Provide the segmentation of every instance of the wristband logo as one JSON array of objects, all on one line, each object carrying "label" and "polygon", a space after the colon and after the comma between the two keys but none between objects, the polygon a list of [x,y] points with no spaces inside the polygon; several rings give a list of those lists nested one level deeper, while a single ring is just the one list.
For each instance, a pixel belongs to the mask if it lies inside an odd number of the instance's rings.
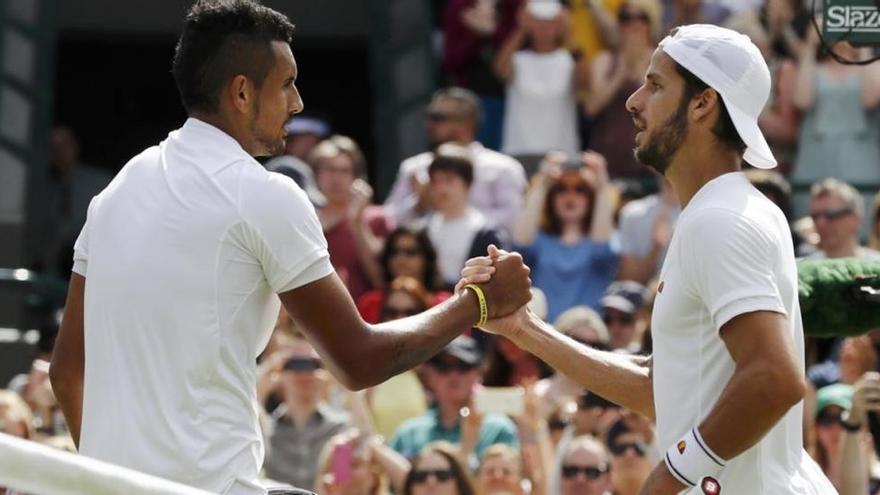
[{"label": "wristband logo", "polygon": [[687,444],[685,440],[678,441],[677,448],[680,454],[684,453],[687,447]]},{"label": "wristband logo", "polygon": [[701,483],[701,490],[704,495],[721,495],[721,486],[719,482],[715,479],[707,476],[708,477],[704,477]]}]

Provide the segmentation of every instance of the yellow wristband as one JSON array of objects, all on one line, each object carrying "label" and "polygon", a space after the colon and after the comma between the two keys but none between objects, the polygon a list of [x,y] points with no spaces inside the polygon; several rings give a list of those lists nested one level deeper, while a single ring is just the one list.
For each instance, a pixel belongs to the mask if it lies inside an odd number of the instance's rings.
[{"label": "yellow wristband", "polygon": [[488,307],[486,298],[482,288],[474,284],[469,284],[464,287],[466,289],[471,289],[476,295],[478,299],[479,304],[480,316],[479,322],[475,326],[479,327],[483,327],[487,323],[488,317]]}]

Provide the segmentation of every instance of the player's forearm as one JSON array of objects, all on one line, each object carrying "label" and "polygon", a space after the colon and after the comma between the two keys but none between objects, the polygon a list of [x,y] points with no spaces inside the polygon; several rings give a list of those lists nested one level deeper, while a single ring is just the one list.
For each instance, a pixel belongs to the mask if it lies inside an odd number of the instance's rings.
[{"label": "player's forearm", "polygon": [[577,342],[560,333],[533,315],[529,320],[526,328],[512,337],[517,345],[537,356],[558,371],[564,374],[589,390],[598,394],[606,399],[650,418],[654,418],[654,407],[650,357],[632,356],[595,350]]},{"label": "player's forearm", "polygon": [[361,354],[365,364],[358,388],[368,387],[382,382],[427,360],[436,354],[451,340],[473,326],[479,320],[479,308],[477,300],[472,291],[468,290],[454,296],[438,306],[416,316],[372,326],[369,342],[363,343]]},{"label": "player's forearm", "polygon": [[771,428],[795,405],[803,399],[805,385],[803,376],[781,363],[757,362],[736,370],[713,409],[700,426],[699,431],[710,449],[726,460],[731,459],[758,443]]}]

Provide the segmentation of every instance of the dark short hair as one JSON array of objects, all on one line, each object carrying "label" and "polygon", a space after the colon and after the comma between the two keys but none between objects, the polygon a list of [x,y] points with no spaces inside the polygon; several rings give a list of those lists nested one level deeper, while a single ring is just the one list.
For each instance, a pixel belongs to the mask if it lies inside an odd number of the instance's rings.
[{"label": "dark short hair", "polygon": [[[718,99],[720,111],[719,117],[712,129],[713,133],[722,144],[732,150],[737,151],[740,156],[744,153],[746,146],[735,127],[720,93]],[[680,107],[686,106],[694,96],[711,87],[677,62],[672,60],[678,74],[684,79],[684,85]]]},{"label": "dark short hair", "polygon": [[436,91],[432,96],[431,103],[446,99],[454,101],[458,105],[461,112],[461,116],[469,120],[476,126],[481,122],[482,117],[480,100],[476,93],[468,89],[455,86],[443,88]]},{"label": "dark short hair", "polygon": [[437,172],[442,171],[452,173],[461,177],[469,188],[473,181],[473,166],[468,149],[461,145],[450,143],[446,143],[439,146],[435,152],[435,156],[428,169],[429,176],[433,176]]},{"label": "dark short hair", "polygon": [[423,279],[419,281],[430,291],[434,291],[440,288],[440,278],[438,274],[437,263],[437,254],[425,230],[416,230],[406,227],[398,227],[388,235],[381,252],[379,258],[383,273],[384,278],[387,283],[391,283],[394,277],[390,267],[392,257],[395,255],[395,250],[396,244],[399,238],[409,236],[415,240],[419,250],[425,261],[425,270]]},{"label": "dark short hair", "polygon": [[176,47],[172,70],[186,112],[196,110],[214,112],[218,110],[222,88],[230,79],[240,74],[245,75],[259,88],[274,64],[274,56],[271,49],[271,41],[291,43],[294,27],[284,15],[260,4],[257,0],[197,0],[187,13],[183,30]]}]

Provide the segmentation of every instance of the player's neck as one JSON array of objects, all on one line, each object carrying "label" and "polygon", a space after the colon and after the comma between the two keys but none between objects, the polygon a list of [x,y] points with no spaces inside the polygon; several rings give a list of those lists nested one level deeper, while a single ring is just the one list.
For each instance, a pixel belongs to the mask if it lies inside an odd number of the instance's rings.
[{"label": "player's neck", "polygon": [[702,187],[712,180],[722,175],[741,170],[741,160],[738,154],[734,151],[721,147],[714,143],[690,146],[686,142],[675,155],[665,173],[680,203],[681,208],[684,208]]}]

